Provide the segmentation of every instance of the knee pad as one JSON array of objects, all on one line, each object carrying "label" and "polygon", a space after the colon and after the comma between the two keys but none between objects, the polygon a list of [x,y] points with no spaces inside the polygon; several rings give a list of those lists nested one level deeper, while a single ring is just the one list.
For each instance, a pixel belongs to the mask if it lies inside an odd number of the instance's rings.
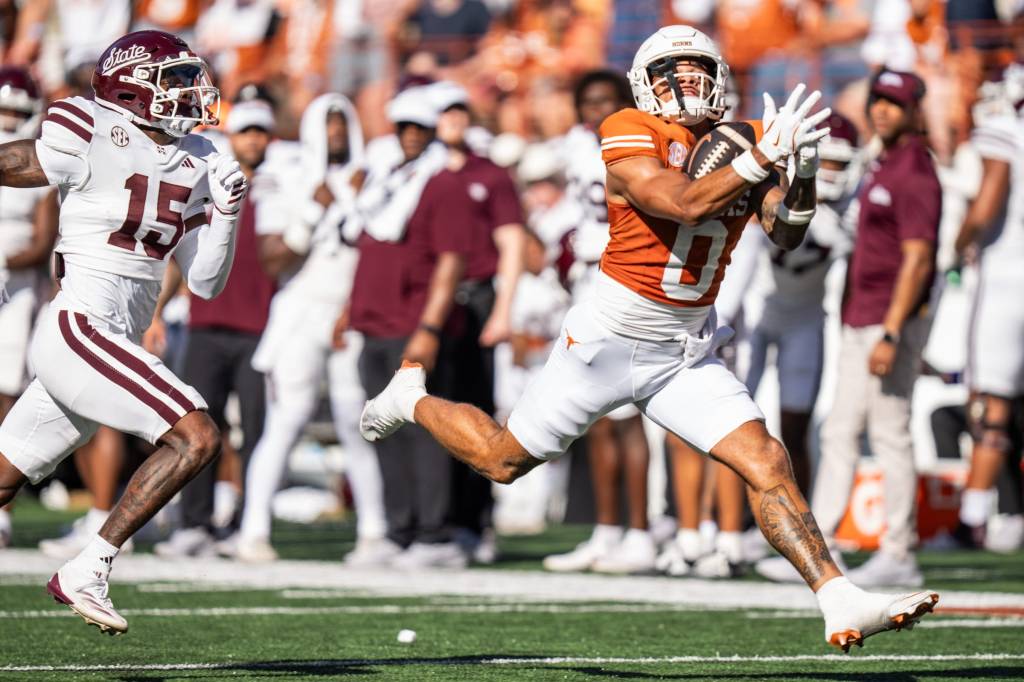
[{"label": "knee pad", "polygon": [[970,401],[967,413],[969,433],[978,445],[1005,453],[1012,449],[1012,439],[1009,431],[1010,427],[1010,419],[994,420],[988,414],[988,404],[989,396],[979,395]]}]

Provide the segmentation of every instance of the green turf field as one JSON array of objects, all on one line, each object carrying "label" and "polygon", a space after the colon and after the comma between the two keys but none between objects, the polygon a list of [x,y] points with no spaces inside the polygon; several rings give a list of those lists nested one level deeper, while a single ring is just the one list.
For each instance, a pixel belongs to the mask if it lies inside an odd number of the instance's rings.
[{"label": "green turf field", "polygon": [[[888,633],[869,639],[864,649],[842,657],[823,642],[821,619],[809,611],[780,608],[743,611],[651,603],[521,599],[495,596],[448,596],[410,597],[371,595],[347,589],[233,587],[230,583],[201,585],[203,566],[198,563],[183,584],[165,580],[132,584],[117,581],[116,566],[111,597],[130,622],[130,633],[118,638],[105,637],[44,595],[45,577],[21,575],[8,564],[0,577],[0,679],[35,680],[104,679],[122,680],[239,679],[514,680],[761,680],[899,680],[1024,679],[1024,610],[937,614],[912,632]],[[940,590],[1024,592],[1024,553],[1006,557],[983,553],[927,553],[923,557],[929,584]],[[313,527],[275,526],[275,539],[288,557],[333,561],[352,543],[348,524],[323,524]],[[568,548],[586,532],[580,528],[559,528],[539,537],[504,540],[508,583],[513,585],[548,552]],[[25,504],[15,516],[17,544],[26,548],[70,519]],[[415,644],[399,644],[395,636],[403,627],[418,631]],[[737,593],[760,586],[752,579],[734,583]],[[469,580],[479,572],[463,572],[457,580]]]}]

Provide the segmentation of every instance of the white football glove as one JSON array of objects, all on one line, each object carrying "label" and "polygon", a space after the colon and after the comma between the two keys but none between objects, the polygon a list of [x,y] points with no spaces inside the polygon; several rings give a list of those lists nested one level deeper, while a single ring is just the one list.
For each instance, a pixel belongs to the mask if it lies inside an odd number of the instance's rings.
[{"label": "white football glove", "polygon": [[208,181],[211,197],[215,207],[219,212],[228,216],[235,216],[240,209],[242,200],[248,189],[248,183],[237,161],[226,155],[215,155],[208,161]]},{"label": "white football glove", "polygon": [[799,148],[817,144],[818,140],[828,134],[829,129],[816,129],[817,125],[826,119],[831,113],[831,109],[827,108],[808,116],[811,109],[821,97],[820,91],[814,91],[800,103],[800,99],[806,88],[802,82],[795,87],[783,107],[777,110],[774,100],[768,93],[764,93],[763,134],[762,139],[757,146],[766,157],[774,163],[793,154]]}]

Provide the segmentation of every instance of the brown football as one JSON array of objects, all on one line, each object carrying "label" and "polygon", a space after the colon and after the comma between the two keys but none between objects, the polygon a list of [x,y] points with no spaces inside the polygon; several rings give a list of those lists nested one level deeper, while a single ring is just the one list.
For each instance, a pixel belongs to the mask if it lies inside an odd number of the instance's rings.
[{"label": "brown football", "polygon": [[756,144],[756,134],[753,126],[745,122],[722,122],[696,142],[684,165],[687,174],[693,179],[697,179],[727,165],[737,156]]}]

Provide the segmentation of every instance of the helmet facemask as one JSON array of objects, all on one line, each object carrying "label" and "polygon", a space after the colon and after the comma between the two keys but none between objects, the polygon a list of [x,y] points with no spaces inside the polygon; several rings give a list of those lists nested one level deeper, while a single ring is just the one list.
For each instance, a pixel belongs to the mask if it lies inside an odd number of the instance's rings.
[{"label": "helmet facemask", "polygon": [[[821,164],[816,174],[816,193],[819,200],[828,201],[838,201],[852,194],[860,180],[861,168],[859,151],[855,148],[842,142],[832,141],[827,138],[818,144]],[[830,168],[834,165],[839,165],[839,168]]]},{"label": "helmet facemask", "polygon": [[[724,77],[717,64],[709,60],[687,55],[665,57],[650,63],[643,69],[634,69],[629,73],[634,91],[643,90],[647,95],[642,106],[638,100],[638,107],[647,112],[685,125],[695,125],[706,119],[720,120],[726,111]],[[703,66],[703,70],[692,66],[688,67],[687,62],[697,62]],[[667,94],[664,89],[667,84]]]},{"label": "helmet facemask", "polygon": [[131,76],[122,76],[120,80],[135,83],[153,91],[149,112],[159,129],[174,137],[184,137],[198,125],[217,125],[220,102],[219,90],[210,82],[205,63],[200,58],[183,53],[179,58],[166,60],[158,64],[141,65],[134,68]]},{"label": "helmet facemask", "polygon": [[0,131],[5,137],[17,139],[36,137],[41,118],[42,101],[25,90],[9,84],[0,85]]}]

